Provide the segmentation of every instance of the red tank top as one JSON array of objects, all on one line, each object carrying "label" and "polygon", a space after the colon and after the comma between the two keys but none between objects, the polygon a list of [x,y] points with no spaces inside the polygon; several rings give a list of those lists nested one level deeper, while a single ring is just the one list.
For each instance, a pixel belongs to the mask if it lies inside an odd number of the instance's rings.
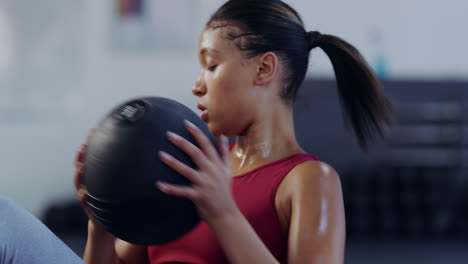
[{"label": "red tank top", "polygon": [[[284,158],[261,166],[243,174],[233,177],[232,188],[233,197],[238,207],[267,247],[280,263],[286,263],[287,257],[287,239],[282,232],[275,205],[275,197],[278,186],[291,169],[302,162],[312,160],[319,160],[316,156],[310,154],[299,153]],[[149,246],[147,250],[150,264],[173,263],[212,264],[216,264],[229,263],[220,246],[214,233],[206,223],[202,221],[195,228],[178,240],[163,245]]]}]

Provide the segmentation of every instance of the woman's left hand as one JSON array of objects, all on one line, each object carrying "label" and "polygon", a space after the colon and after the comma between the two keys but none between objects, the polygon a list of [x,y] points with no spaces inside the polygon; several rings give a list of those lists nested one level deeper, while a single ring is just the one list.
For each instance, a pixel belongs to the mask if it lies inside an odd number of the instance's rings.
[{"label": "woman's left hand", "polygon": [[197,127],[186,120],[185,125],[188,130],[195,138],[200,148],[178,135],[171,132],[167,133],[168,139],[174,144],[186,153],[187,153],[197,166],[198,170],[192,168],[179,161],[169,154],[163,151],[159,151],[159,156],[164,163],[192,182],[191,186],[172,185],[165,182],[157,182],[157,185],[160,190],[167,194],[185,198],[192,200],[196,206],[200,217],[209,224],[226,216],[236,212],[237,208],[232,196],[231,186],[232,178],[231,164],[227,137],[221,135],[218,142],[219,154],[206,135]]}]

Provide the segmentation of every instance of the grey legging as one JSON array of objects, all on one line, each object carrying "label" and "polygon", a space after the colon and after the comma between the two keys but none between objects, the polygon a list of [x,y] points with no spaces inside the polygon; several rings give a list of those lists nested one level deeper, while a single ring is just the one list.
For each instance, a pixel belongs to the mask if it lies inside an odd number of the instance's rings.
[{"label": "grey legging", "polygon": [[84,264],[83,260],[79,257],[58,238],[44,225],[35,217],[12,201],[6,198],[0,197],[0,264],[76,264]]}]

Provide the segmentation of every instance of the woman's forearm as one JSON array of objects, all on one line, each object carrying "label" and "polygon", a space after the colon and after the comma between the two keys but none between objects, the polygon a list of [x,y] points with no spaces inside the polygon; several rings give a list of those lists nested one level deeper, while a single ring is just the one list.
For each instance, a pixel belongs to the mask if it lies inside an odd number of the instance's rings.
[{"label": "woman's forearm", "polygon": [[88,237],[84,254],[83,259],[87,264],[119,264],[121,263],[118,258],[116,253],[115,246],[115,237],[111,236],[100,227],[96,227],[91,221],[89,221],[88,228]]},{"label": "woman's forearm", "polygon": [[210,224],[216,235],[230,263],[234,264],[238,264],[260,263],[264,264],[275,263],[279,263],[261,240],[245,217],[242,214],[238,209],[232,215],[224,217]]}]

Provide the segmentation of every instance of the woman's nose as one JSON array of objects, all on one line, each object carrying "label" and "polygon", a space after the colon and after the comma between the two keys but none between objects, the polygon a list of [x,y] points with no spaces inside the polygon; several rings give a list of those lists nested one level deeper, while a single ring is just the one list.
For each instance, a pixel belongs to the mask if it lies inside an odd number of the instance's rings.
[{"label": "woman's nose", "polygon": [[200,77],[199,77],[195,83],[194,84],[192,88],[192,92],[194,95],[199,97],[205,94],[206,92],[206,88]]}]

